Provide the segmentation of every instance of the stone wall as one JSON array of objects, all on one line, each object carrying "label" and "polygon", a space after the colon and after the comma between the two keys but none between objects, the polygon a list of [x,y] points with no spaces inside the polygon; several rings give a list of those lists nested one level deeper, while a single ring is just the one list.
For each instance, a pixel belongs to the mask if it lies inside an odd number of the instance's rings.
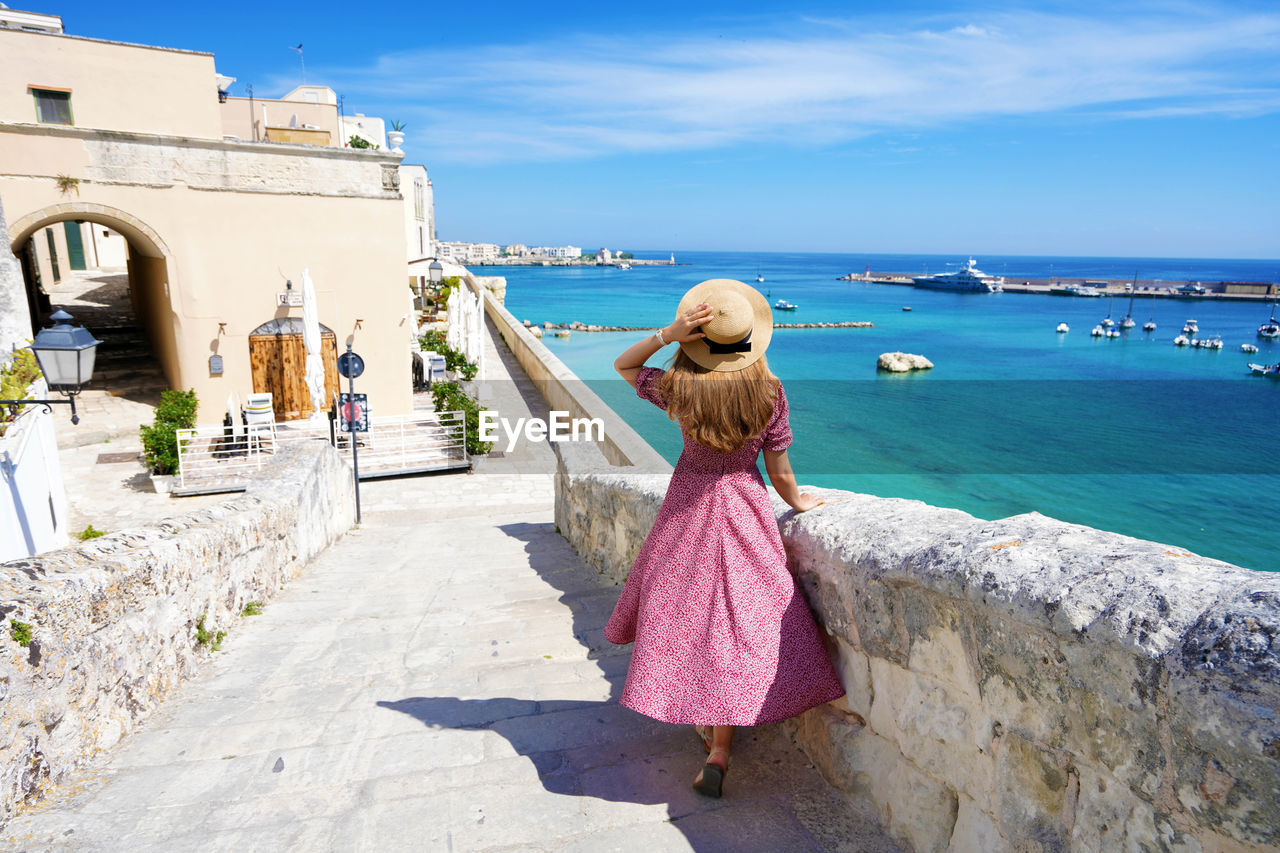
[{"label": "stone wall", "polygon": [[[876,810],[893,835],[918,851],[1235,851],[1280,849],[1280,574],[1253,572],[1170,547],[1030,514],[990,521],[908,500],[809,488],[828,504],[798,517],[773,495],[788,556],[832,645],[849,696],[786,723],[831,783]],[[565,538],[613,584],[623,580],[663,498],[667,479],[611,467],[593,447],[557,445],[556,520]]]},{"label": "stone wall", "polygon": [[[196,640],[198,623],[215,638],[218,631],[233,633],[245,603],[269,601],[315,555],[354,524],[354,494],[350,469],[327,444],[285,445],[244,494],[215,506],[31,558],[0,564],[0,775],[0,825],[18,804],[31,800],[95,754],[114,745],[196,669],[210,651]],[[14,622],[30,625],[30,643],[23,647],[14,635]]]}]

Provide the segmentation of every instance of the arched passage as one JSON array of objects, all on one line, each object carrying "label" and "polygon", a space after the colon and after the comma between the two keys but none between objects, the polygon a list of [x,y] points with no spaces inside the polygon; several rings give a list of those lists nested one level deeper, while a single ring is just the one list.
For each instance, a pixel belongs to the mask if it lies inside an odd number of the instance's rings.
[{"label": "arched passage", "polygon": [[[34,327],[42,326],[56,307],[67,307],[72,315],[102,340],[93,385],[124,395],[151,398],[165,387],[177,387],[180,380],[177,352],[176,318],[170,296],[170,248],[153,227],[123,210],[102,204],[73,201],[50,205],[22,216],[10,223],[9,238],[23,270]],[[82,231],[96,242],[100,226],[103,237],[119,235],[127,246],[120,251],[123,269],[73,266],[75,255],[85,247],[70,244],[74,235],[78,244]]]}]

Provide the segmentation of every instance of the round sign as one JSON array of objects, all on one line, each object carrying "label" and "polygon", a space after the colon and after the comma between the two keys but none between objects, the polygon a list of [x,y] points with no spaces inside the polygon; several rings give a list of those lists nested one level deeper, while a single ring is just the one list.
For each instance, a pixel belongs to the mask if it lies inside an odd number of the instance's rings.
[{"label": "round sign", "polygon": [[352,403],[348,402],[342,408],[342,415],[344,420],[349,421],[360,421],[364,415],[363,407],[358,403]]},{"label": "round sign", "polygon": [[357,354],[353,352],[347,352],[340,355],[337,360],[337,368],[339,373],[346,378],[358,378],[364,371],[365,367],[363,359]]}]

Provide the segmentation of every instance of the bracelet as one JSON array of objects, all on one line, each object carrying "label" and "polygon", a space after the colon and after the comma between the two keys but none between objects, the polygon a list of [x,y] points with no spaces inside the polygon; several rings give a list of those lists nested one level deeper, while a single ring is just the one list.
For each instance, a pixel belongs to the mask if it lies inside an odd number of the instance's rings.
[{"label": "bracelet", "polygon": [[661,328],[655,332],[655,336],[656,336],[661,346],[665,346],[668,342],[664,339]]}]

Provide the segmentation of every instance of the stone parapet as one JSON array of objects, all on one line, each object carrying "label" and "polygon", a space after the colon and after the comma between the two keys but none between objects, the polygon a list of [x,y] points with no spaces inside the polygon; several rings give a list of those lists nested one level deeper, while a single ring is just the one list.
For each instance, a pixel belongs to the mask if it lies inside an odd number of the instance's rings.
[{"label": "stone parapet", "polygon": [[283,446],[243,495],[209,508],[34,557],[0,564],[0,799],[0,824],[21,803],[31,800],[95,754],[116,744],[197,668],[212,644],[199,642],[198,631],[215,640],[219,631],[232,632],[246,602],[265,602],[300,571],[306,562],[352,526],[355,512],[351,470],[330,446],[319,444]]},{"label": "stone parapet", "polygon": [[[880,498],[835,490],[809,489],[828,504],[799,516],[773,495],[788,558],[831,642],[849,696],[786,723],[828,780],[856,800],[874,807],[893,835],[918,851],[1280,850],[1280,575],[1254,572],[1162,545],[1029,514],[991,521],[909,500]],[[612,584],[624,579],[661,503],[668,478],[614,467],[592,446],[557,445],[556,522],[568,542]]]},{"label": "stone parapet", "polygon": [[238,140],[220,140],[21,123],[0,123],[0,158],[5,176],[28,178],[48,177],[64,173],[83,183],[154,188],[181,186],[195,190],[271,194],[400,199],[398,166],[403,155],[335,147]]},{"label": "stone parapet", "polygon": [[653,472],[671,472],[670,464],[541,342],[508,311],[492,291],[473,282],[471,286],[483,299],[486,313],[502,339],[510,349],[551,410],[568,412],[570,418],[599,418],[603,421],[605,439],[599,447],[610,463]]}]

